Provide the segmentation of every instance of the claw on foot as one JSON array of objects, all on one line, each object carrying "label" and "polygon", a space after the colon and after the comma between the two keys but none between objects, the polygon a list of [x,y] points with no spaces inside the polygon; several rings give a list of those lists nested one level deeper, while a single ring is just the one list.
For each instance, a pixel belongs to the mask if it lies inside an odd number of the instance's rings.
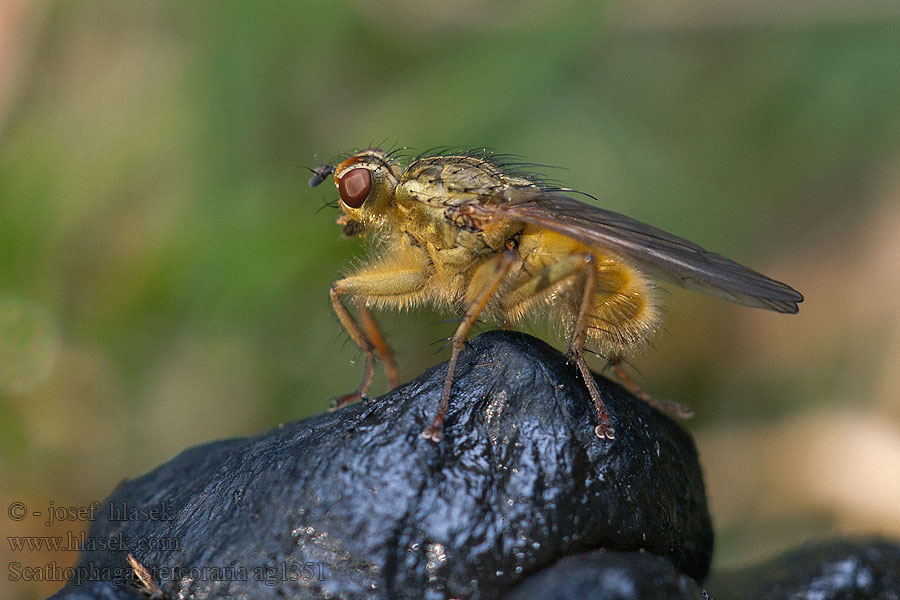
[{"label": "claw on foot", "polygon": [[615,430],[611,425],[607,424],[602,424],[597,426],[593,429],[595,434],[598,438],[611,441],[615,439]]},{"label": "claw on foot", "polygon": [[669,414],[685,420],[693,418],[694,414],[693,410],[688,406],[684,404],[668,400],[651,398],[653,399],[647,402],[658,407],[665,412]]},{"label": "claw on foot", "polygon": [[427,427],[422,431],[421,436],[425,439],[430,441],[434,443],[439,443],[442,438],[442,427],[437,427],[433,425]]}]

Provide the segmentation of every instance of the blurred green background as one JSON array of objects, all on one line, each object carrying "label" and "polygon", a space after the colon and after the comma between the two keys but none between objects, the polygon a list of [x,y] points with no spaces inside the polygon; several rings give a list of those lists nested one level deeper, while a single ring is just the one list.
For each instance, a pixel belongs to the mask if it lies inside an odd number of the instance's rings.
[{"label": "blurred green background", "polygon": [[[359,241],[341,239],[334,210],[320,207],[337,197],[331,185],[309,190],[307,169],[344,151],[379,143],[422,149],[440,145],[485,146],[558,167],[544,173],[596,196],[601,204],[677,233],[794,285],[808,296],[797,317],[752,310],[670,289],[667,334],[634,364],[640,384],[654,394],[691,404],[697,416],[686,424],[698,441],[717,529],[716,568],[740,566],[811,539],[842,533],[878,532],[900,537],[900,66],[900,11],[895,3],[745,3],[732,0],[641,2],[351,2],[59,2],[2,0],[0,12],[0,500],[34,507],[87,505],[191,445],[231,436],[250,435],[327,409],[329,399],[356,387],[362,363],[330,311],[327,287],[362,254]],[[428,344],[452,331],[441,315],[424,312],[381,317],[406,381],[448,357]],[[46,526],[34,516],[17,522],[0,513],[1,536],[78,533],[83,521]],[[72,565],[76,552],[3,549],[3,566]],[[0,582],[3,597],[34,598],[53,593],[62,583],[11,581],[6,572]],[[548,339],[547,329],[538,323],[530,331]],[[387,391],[380,374],[372,392]]]}]

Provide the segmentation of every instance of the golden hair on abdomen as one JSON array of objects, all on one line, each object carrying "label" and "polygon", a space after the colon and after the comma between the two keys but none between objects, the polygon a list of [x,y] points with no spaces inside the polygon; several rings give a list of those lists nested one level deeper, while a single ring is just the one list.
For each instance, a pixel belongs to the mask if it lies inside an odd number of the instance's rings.
[{"label": "golden hair on abdomen", "polygon": [[596,346],[601,355],[613,361],[635,354],[647,346],[661,326],[662,318],[658,299],[659,291],[641,271],[620,260],[601,256],[594,252],[597,262],[597,292],[588,317],[587,336],[591,343]]}]

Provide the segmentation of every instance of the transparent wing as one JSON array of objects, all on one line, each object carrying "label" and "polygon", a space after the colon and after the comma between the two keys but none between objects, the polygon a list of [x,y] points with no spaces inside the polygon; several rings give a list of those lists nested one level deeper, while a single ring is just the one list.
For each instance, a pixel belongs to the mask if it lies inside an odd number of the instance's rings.
[{"label": "transparent wing", "polygon": [[747,306],[763,308],[784,313],[797,313],[803,296],[791,287],[681,238],[623,215],[586,204],[557,192],[550,192],[531,187],[506,188],[501,197],[496,196],[480,204],[479,210],[489,215],[536,225],[558,232],[587,244],[604,247],[649,269],[657,275],[685,287]]}]

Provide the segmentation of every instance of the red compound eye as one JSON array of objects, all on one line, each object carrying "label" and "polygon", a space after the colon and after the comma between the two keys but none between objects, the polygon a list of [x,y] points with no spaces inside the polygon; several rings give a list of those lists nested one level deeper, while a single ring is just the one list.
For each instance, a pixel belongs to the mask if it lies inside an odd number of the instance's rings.
[{"label": "red compound eye", "polygon": [[338,182],[338,186],[339,194],[343,202],[350,207],[355,208],[359,208],[364,202],[371,191],[372,183],[371,172],[365,168],[354,168],[343,175]]}]

